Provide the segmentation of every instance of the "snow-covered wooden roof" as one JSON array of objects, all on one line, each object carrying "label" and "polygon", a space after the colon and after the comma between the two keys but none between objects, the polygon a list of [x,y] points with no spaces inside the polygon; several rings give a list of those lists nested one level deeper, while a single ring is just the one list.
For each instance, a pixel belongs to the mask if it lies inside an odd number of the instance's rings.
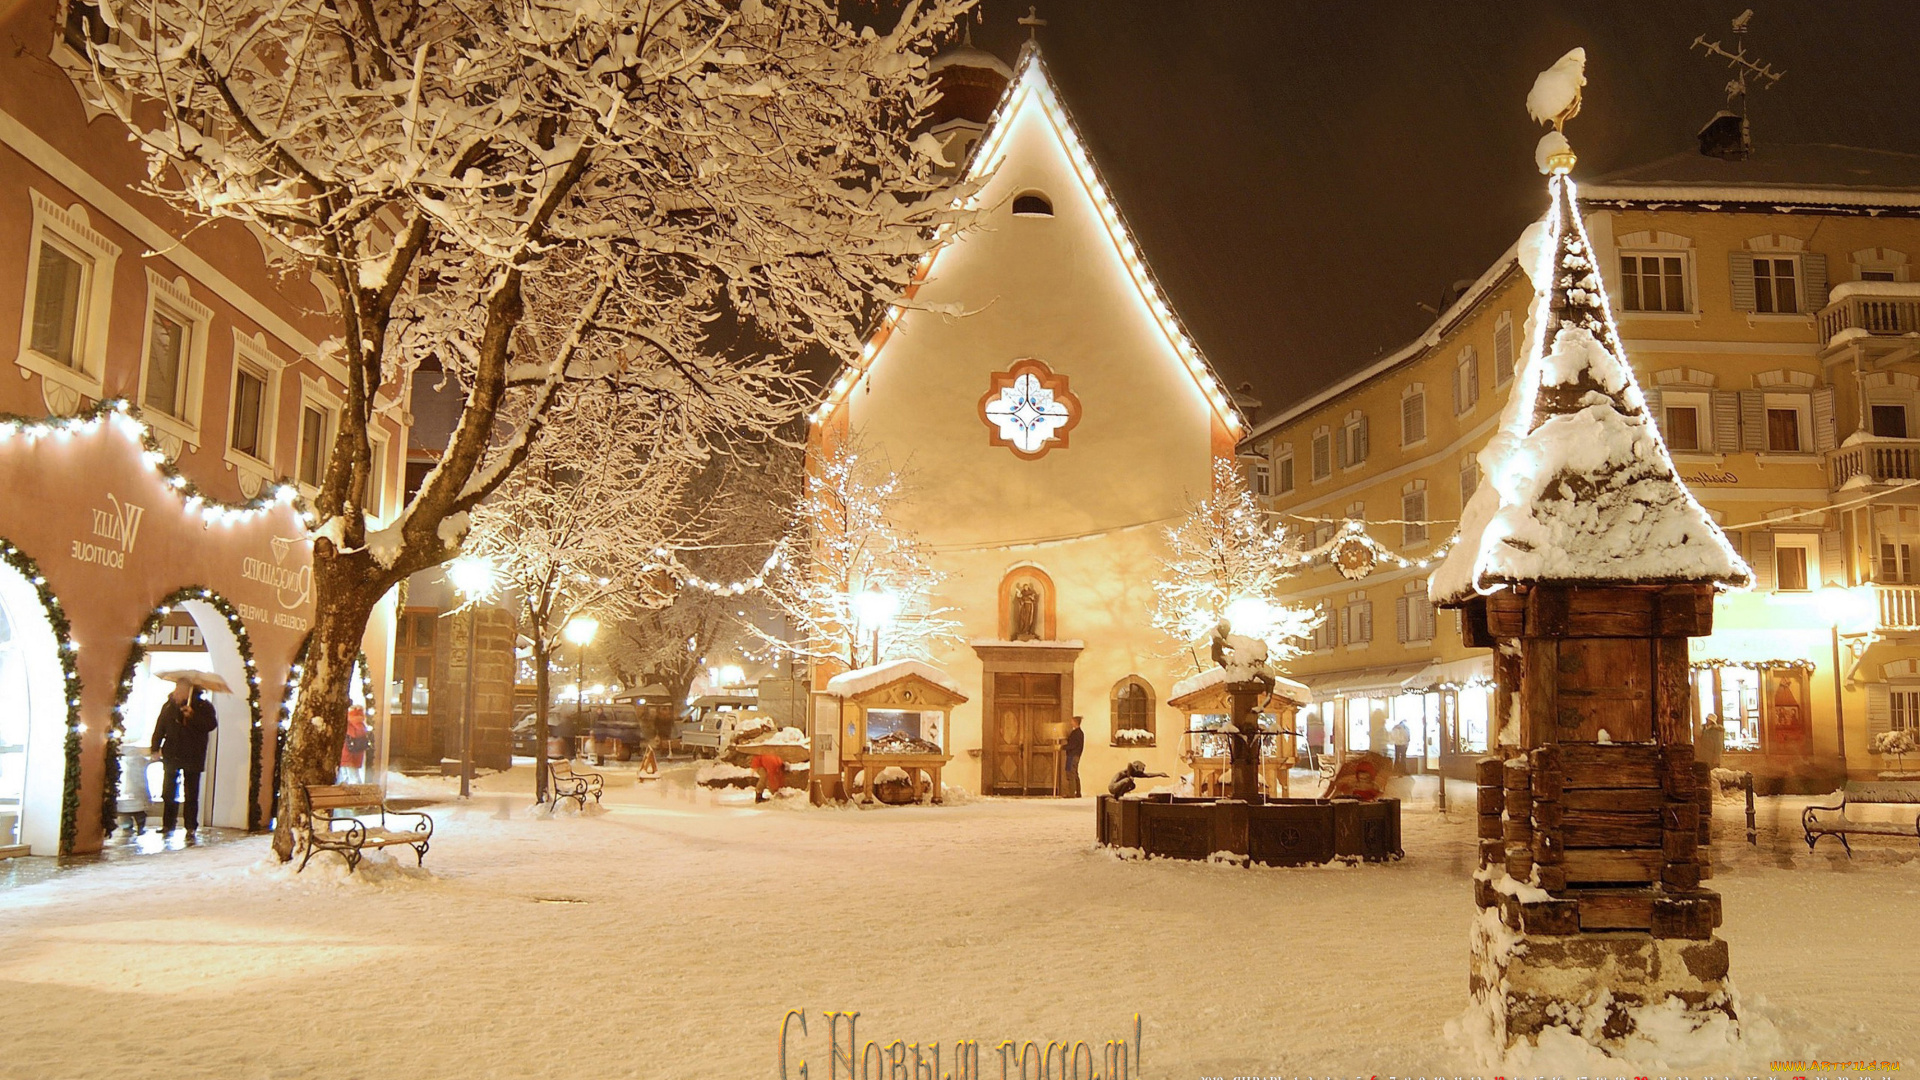
[{"label": "snow-covered wooden roof", "polygon": [[1528,323],[1528,356],[1496,433],[1479,455],[1485,481],[1465,508],[1458,542],[1430,579],[1430,596],[1440,604],[1459,605],[1479,593],[1517,584],[1705,584],[1745,588],[1752,573],[1679,477],[1632,373],[1611,315],[1601,269],[1575,206],[1576,187],[1568,176],[1550,177],[1551,209],[1522,239],[1520,261],[1535,281],[1535,299]]},{"label": "snow-covered wooden roof", "polygon": [[[1167,705],[1185,711],[1191,711],[1190,707],[1203,702],[1211,702],[1214,695],[1224,696],[1227,682],[1251,680],[1253,673],[1225,667],[1215,667],[1179,681],[1170,689]],[[1275,674],[1273,696],[1302,707],[1311,703],[1311,693],[1303,683]]]},{"label": "snow-covered wooden roof", "polygon": [[890,661],[873,666],[851,670],[832,677],[827,684],[827,692],[841,697],[852,698],[870,694],[904,681],[916,680],[942,691],[960,703],[968,700],[958,682],[941,669],[919,660],[905,659]]},{"label": "snow-covered wooden roof", "polygon": [[[1038,47],[1030,43],[1023,50],[1013,76],[982,137],[976,145],[963,172],[967,181],[978,181],[1000,166],[1006,155],[1006,134],[1025,110],[1040,109],[1091,201],[1097,206],[1109,238],[1122,259],[1141,303],[1147,308],[1198,389],[1228,431],[1237,440],[1246,427],[1229,392],[1189,334],[1144,259],[1140,249],[1101,176],[1039,55]],[[829,419],[883,356],[885,346],[906,311],[900,305],[891,306],[863,347],[858,361],[841,366],[810,418],[816,425]],[[949,244],[945,241],[923,257],[905,294],[911,301]]]}]

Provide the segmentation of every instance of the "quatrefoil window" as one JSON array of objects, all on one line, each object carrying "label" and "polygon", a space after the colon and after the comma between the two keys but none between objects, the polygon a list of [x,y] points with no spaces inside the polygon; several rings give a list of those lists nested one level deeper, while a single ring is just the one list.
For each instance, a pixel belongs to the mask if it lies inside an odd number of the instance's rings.
[{"label": "quatrefoil window", "polygon": [[980,413],[990,432],[990,445],[1007,447],[1023,459],[1037,459],[1056,447],[1066,448],[1070,431],[1079,422],[1081,411],[1080,400],[1070,391],[1068,377],[1054,373],[1042,361],[1027,359],[1015,362],[1009,370],[992,374],[989,389],[980,402]]}]

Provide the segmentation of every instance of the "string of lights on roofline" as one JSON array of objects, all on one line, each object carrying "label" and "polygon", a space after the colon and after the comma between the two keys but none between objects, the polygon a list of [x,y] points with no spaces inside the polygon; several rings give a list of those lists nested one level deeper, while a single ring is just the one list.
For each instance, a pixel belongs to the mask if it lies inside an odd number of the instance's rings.
[{"label": "string of lights on roofline", "polygon": [[[1016,86],[1003,99],[988,122],[989,138],[974,154],[966,179],[973,180],[988,169],[1007,136],[1007,123],[1030,94],[1035,95],[1067,148],[1076,176],[1097,206],[1109,237],[1155,317],[1156,323],[1230,433],[1237,436],[1244,425],[1226,390],[1184,328],[1145,261],[1063,104],[1059,102],[1036,51],[1027,51],[1016,77]],[[903,305],[891,305],[881,324],[863,347],[860,362],[842,371],[810,418],[815,424],[825,421],[871,371],[880,351],[903,315]],[[926,279],[937,256],[950,242],[950,226],[942,226],[934,248],[920,258],[906,294],[909,301]]]}]

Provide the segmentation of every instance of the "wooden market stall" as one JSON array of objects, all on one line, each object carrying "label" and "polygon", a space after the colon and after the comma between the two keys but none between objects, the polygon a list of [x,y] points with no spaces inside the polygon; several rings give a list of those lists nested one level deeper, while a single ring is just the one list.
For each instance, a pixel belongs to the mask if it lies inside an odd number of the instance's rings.
[{"label": "wooden market stall", "polygon": [[[1188,723],[1182,738],[1182,758],[1192,769],[1192,791],[1195,796],[1221,796],[1228,785],[1228,731],[1231,711],[1225,668],[1216,668],[1177,683],[1167,704],[1187,715]],[[1260,770],[1263,793],[1272,796],[1290,796],[1289,770],[1296,764],[1298,739],[1295,719],[1299,709],[1310,703],[1310,693],[1303,684],[1277,676],[1273,692],[1257,706],[1262,736]]]},{"label": "wooden market stall", "polygon": [[941,772],[952,756],[947,742],[951,709],[968,700],[955,681],[938,668],[917,660],[897,660],[844,673],[829,680],[826,691],[838,720],[839,772],[842,793],[851,794],[858,784],[864,800],[873,802],[880,773],[897,767],[907,778],[908,801],[916,801],[925,789],[935,803],[942,802]]}]

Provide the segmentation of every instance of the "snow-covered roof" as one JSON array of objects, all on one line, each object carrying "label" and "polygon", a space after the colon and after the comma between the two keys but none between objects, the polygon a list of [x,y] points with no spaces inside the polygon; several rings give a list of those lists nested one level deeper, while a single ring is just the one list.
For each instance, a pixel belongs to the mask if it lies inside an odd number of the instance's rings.
[{"label": "snow-covered roof", "polygon": [[1602,272],[1575,207],[1576,193],[1571,178],[1556,176],[1549,181],[1553,202],[1545,221],[1530,228],[1521,241],[1520,263],[1534,279],[1535,299],[1528,323],[1528,353],[1496,433],[1478,457],[1486,478],[1463,512],[1459,540],[1432,576],[1429,595],[1438,603],[1455,604],[1504,585],[1541,583],[1630,584],[1694,583],[1741,587],[1751,584],[1751,572],[1679,478],[1633,375],[1609,310]]},{"label": "snow-covered roof", "polygon": [[[1230,682],[1252,681],[1259,673],[1250,668],[1215,667],[1179,681],[1169,691],[1169,700],[1184,698],[1197,692]],[[1304,706],[1311,703],[1311,694],[1304,684],[1282,676],[1274,675],[1274,694],[1297,705]]]},{"label": "snow-covered roof", "polygon": [[1586,185],[1581,197],[1589,201],[1708,201],[1845,206],[1920,206],[1920,155],[1831,144],[1784,144],[1761,141],[1746,158],[1729,160],[1689,151],[1610,173]]},{"label": "snow-covered roof", "polygon": [[851,670],[833,677],[827,683],[827,692],[843,697],[850,697],[883,687],[910,677],[918,677],[966,700],[960,685],[942,670],[922,661],[910,659],[889,661],[875,666]]}]

